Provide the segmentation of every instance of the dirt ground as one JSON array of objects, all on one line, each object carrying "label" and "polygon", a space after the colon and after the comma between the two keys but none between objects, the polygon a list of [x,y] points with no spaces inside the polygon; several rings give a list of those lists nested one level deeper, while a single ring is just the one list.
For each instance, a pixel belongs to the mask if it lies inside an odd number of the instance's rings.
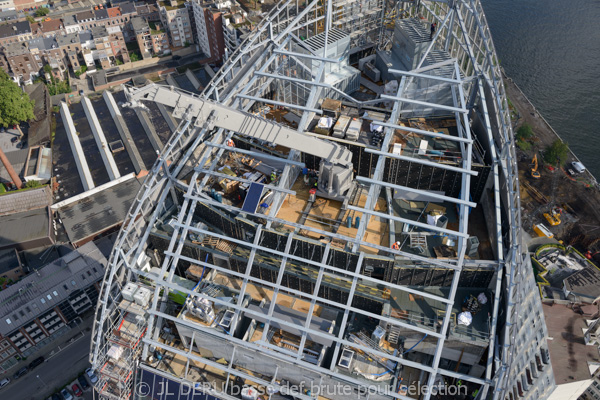
[{"label": "dirt ground", "polygon": [[[505,76],[505,84],[507,95],[517,116],[514,130],[526,123],[530,125],[535,135],[534,144],[530,151],[523,151],[517,148],[520,181],[523,227],[533,237],[538,236],[533,231],[533,224],[542,223],[553,232],[557,240],[562,240],[565,244],[572,245],[583,251],[600,251],[600,191],[595,178],[588,172],[575,177],[570,176],[568,172],[561,170],[552,171],[543,164],[542,151],[559,137],[511,79]],[[543,215],[555,207],[562,208],[561,225],[551,226]],[[535,179],[530,175],[532,157],[537,153],[541,178]],[[578,159],[571,153],[567,165]],[[535,190],[544,196],[536,196]]]}]

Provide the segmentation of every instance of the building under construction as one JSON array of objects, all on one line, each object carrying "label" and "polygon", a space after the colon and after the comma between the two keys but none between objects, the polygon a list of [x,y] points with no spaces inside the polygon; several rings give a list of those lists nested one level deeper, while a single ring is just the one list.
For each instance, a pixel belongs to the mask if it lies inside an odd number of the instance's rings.
[{"label": "building under construction", "polygon": [[100,380],[94,386],[102,399],[299,399],[400,398],[546,399],[555,385],[547,348],[547,333],[527,249],[521,243],[519,186],[510,116],[497,58],[479,0],[397,2],[317,0],[305,5],[292,1],[277,4],[198,96],[173,87],[152,84],[139,88],[125,88],[129,107],[143,109],[153,102],[161,104],[180,122],[145,181],[123,225],[109,262],[98,304],[90,359]]}]

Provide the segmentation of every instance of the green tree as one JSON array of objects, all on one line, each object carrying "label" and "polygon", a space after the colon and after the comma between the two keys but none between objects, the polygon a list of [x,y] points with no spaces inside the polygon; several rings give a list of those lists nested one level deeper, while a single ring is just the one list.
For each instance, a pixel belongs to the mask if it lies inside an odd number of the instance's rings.
[{"label": "green tree", "polygon": [[52,72],[52,68],[49,64],[45,64],[43,68],[44,71],[49,74]]},{"label": "green tree", "polygon": [[26,18],[26,20],[30,22],[30,23],[34,23],[36,22],[34,18],[30,15],[29,14]]},{"label": "green tree", "polygon": [[131,62],[134,62],[139,61],[139,57],[136,52],[131,52],[130,54],[130,58]]},{"label": "green tree", "polygon": [[35,14],[37,17],[41,17],[46,15],[48,14],[50,10],[48,8],[44,7],[41,7],[36,10]]},{"label": "green tree", "polygon": [[0,126],[8,127],[9,126],[18,124],[23,121],[27,121],[34,118],[33,110],[34,102],[29,97],[4,71],[0,69]]},{"label": "green tree", "polygon": [[553,142],[551,146],[547,147],[544,153],[544,161],[549,164],[553,165],[557,165],[557,162],[560,166],[564,165],[567,159],[569,150],[568,143],[562,141],[557,139],[557,140]]},{"label": "green tree", "polygon": [[517,134],[516,136],[517,140],[527,140],[533,137],[534,136],[533,131],[530,125],[525,123],[517,130]]}]

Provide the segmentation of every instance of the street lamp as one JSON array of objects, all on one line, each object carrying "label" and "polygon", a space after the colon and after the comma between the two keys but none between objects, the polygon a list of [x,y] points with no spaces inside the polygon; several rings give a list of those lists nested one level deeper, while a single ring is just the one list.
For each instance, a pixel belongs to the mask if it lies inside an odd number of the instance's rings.
[{"label": "street lamp", "polygon": [[44,387],[48,387],[47,386],[43,380],[41,379],[39,375],[36,375],[36,378],[42,383]]}]

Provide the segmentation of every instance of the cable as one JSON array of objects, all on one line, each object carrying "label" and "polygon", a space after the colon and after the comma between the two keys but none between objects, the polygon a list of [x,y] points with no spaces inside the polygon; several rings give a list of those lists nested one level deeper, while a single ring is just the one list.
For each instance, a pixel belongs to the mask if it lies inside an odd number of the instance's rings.
[{"label": "cable", "polygon": [[402,354],[406,354],[408,352],[412,350],[425,339],[428,335],[429,334],[425,334],[425,336],[416,343],[409,349],[403,352]]}]

